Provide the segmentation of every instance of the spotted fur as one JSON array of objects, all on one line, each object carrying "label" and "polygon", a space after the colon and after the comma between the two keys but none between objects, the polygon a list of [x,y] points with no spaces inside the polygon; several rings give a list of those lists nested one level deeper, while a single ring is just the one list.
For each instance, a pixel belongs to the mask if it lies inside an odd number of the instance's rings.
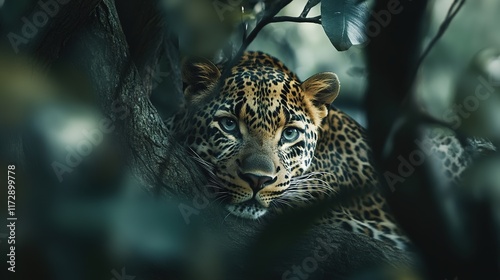
[{"label": "spotted fur", "polygon": [[461,142],[454,131],[438,127],[433,127],[424,131],[424,137],[420,147],[424,153],[434,155],[438,159],[439,165],[434,167],[438,169],[443,174],[446,181],[452,185],[460,185],[463,179],[462,176],[469,167],[481,157],[496,151],[496,147],[487,139],[475,137],[467,137]]},{"label": "spotted fur", "polygon": [[[385,200],[378,190],[377,176],[371,161],[371,152],[363,129],[358,123],[341,111],[330,106],[338,94],[340,86],[336,75],[332,73],[320,73],[302,82],[277,59],[260,52],[246,52],[238,65],[233,68],[229,77],[222,81],[219,69],[207,60],[193,59],[186,62],[183,71],[186,101],[185,108],[166,122],[174,135],[190,149],[197,160],[209,171],[220,196],[224,201],[229,212],[239,217],[256,219],[268,213],[275,213],[290,207],[300,207],[333,196],[343,190],[364,190],[364,194],[341,206],[333,208],[330,214],[317,222],[335,224],[351,231],[366,234],[374,238],[386,241],[401,247],[406,240],[400,232],[388,211]],[[295,128],[300,136],[290,142],[291,136]]]}]

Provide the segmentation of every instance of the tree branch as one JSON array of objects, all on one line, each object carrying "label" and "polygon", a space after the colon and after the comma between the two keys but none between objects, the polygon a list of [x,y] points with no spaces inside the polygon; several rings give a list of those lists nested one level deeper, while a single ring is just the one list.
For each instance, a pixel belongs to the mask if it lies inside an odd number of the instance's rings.
[{"label": "tree branch", "polygon": [[270,23],[287,22],[306,23],[310,23],[321,24],[321,16],[319,16],[308,18],[299,17],[281,16],[275,16]]},{"label": "tree branch", "polygon": [[311,8],[318,4],[320,1],[308,1],[300,17],[280,16],[275,15],[290,3],[293,1],[291,0],[282,0],[274,5],[266,12],[264,16],[248,36],[244,39],[242,44],[240,48],[234,57],[226,63],[223,70],[221,82],[225,78],[223,77],[227,77],[231,70],[238,62],[244,52],[253,41],[261,30],[266,26],[271,23],[286,22],[309,23],[321,24],[321,16],[318,16],[310,18],[305,17]]},{"label": "tree branch", "polygon": [[83,2],[77,1],[71,1],[67,4],[62,6],[60,11],[50,22],[47,28],[43,30],[43,36],[39,43],[34,48],[37,57],[45,64],[49,64],[59,57],[64,45],[67,41],[75,32],[77,30],[83,27],[89,21],[89,16],[103,0],[91,0]]},{"label": "tree branch", "polygon": [[233,67],[237,64],[239,60],[242,56],[244,52],[262,29],[268,24],[272,22],[275,15],[291,2],[293,0],[282,0],[275,4],[267,11],[266,11],[264,16],[248,36],[243,42],[239,50],[233,58],[226,63],[223,70],[222,77],[219,81],[223,81],[228,75],[231,71]]},{"label": "tree branch", "polygon": [[[37,55],[54,60],[60,56],[62,43],[68,41],[65,52],[71,53],[77,50],[77,55],[63,58],[73,61],[89,78],[102,112],[112,119],[117,128],[116,133],[120,135],[124,146],[124,151],[129,151],[130,160],[129,166],[133,167],[135,175],[152,190],[161,186],[170,186],[166,190],[177,195],[188,192],[189,188],[201,185],[201,177],[196,166],[169,136],[161,118],[149,99],[150,86],[146,85],[133,59],[114,4],[112,0],[95,1],[96,6],[90,6],[84,1],[73,0],[65,9],[74,9],[61,11],[61,19],[69,21],[67,25],[52,24],[46,32],[51,35],[46,36],[38,48]],[[146,69],[157,63],[163,41],[157,40],[150,50],[147,57],[137,57],[141,69]],[[143,28],[142,38],[153,38],[156,28]],[[88,7],[89,14],[71,19],[73,13],[81,13],[77,7]],[[173,165],[177,168],[167,168]]]}]

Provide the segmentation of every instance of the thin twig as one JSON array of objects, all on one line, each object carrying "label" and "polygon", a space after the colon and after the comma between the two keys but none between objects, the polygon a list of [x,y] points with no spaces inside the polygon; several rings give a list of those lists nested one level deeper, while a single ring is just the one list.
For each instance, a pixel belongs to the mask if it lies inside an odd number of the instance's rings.
[{"label": "thin twig", "polygon": [[304,18],[306,18],[312,8],[320,3],[320,0],[308,0],[308,1],[305,6],[299,17]]},{"label": "thin twig", "polygon": [[449,9],[446,17],[442,23],[438,31],[438,32],[426,48],[422,55],[420,57],[416,65],[415,69],[415,73],[432,49],[437,42],[442,36],[445,32],[449,26],[451,22],[458,12],[459,12],[466,0],[455,0],[452,4]]},{"label": "thin twig", "polygon": [[446,17],[450,17],[453,11],[455,10],[456,6],[459,2],[458,0],[455,0],[451,5],[447,13]]}]

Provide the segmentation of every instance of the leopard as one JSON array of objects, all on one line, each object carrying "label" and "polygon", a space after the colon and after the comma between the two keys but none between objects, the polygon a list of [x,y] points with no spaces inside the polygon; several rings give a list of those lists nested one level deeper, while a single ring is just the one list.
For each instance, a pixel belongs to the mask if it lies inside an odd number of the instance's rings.
[{"label": "leopard", "polygon": [[[287,209],[299,209],[325,201],[333,201],[342,194],[354,193],[333,206],[314,222],[337,226],[354,233],[367,235],[372,238],[383,241],[403,250],[410,248],[411,243],[399,226],[390,210],[380,183],[380,176],[376,170],[370,145],[365,128],[346,113],[332,105],[341,90],[338,76],[331,72],[317,73],[303,82],[279,60],[263,52],[246,51],[239,60],[227,73],[207,59],[192,57],[185,60],[182,69],[185,104],[181,110],[166,120],[167,130],[183,145],[208,173],[213,188],[229,213],[239,218],[256,220],[281,213]],[[457,147],[457,141],[435,136],[432,141],[434,150],[442,150],[444,145]]]}]

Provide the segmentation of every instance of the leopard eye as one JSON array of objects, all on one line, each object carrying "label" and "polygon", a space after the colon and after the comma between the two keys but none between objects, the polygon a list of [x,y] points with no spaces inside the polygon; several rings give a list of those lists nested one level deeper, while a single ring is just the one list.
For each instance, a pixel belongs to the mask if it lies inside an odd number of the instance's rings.
[{"label": "leopard eye", "polygon": [[286,143],[288,143],[293,142],[299,138],[300,134],[300,133],[299,129],[291,127],[289,127],[284,130],[282,134],[282,141]]},{"label": "leopard eye", "polygon": [[224,131],[229,133],[233,133],[237,131],[237,122],[233,119],[228,117],[224,117],[219,120],[219,123],[221,127]]}]

